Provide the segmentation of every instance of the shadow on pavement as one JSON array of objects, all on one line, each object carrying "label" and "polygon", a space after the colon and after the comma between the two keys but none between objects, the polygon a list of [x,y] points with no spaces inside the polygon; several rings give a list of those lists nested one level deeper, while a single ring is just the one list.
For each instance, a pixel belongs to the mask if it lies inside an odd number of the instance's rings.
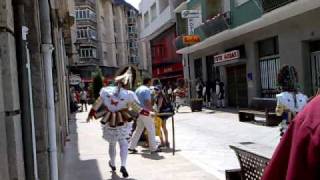
[{"label": "shadow on pavement", "polygon": [[107,179],[110,180],[135,180],[137,179],[129,178],[123,178],[119,176],[116,172],[112,172],[112,174],[111,179]]},{"label": "shadow on pavement", "polygon": [[98,163],[96,159],[85,160],[81,160],[80,157],[79,145],[79,141],[77,129],[78,129],[76,122],[77,120],[73,119],[69,121],[70,132],[69,136],[70,140],[67,144],[65,148],[64,161],[64,165],[62,170],[64,175],[62,176],[63,180],[87,180],[92,179],[97,180],[101,180],[103,179],[101,174],[99,170]]},{"label": "shadow on pavement", "polygon": [[140,155],[144,158],[155,160],[160,160],[164,159],[164,156],[161,156],[157,153],[152,154],[148,153],[144,153]]}]

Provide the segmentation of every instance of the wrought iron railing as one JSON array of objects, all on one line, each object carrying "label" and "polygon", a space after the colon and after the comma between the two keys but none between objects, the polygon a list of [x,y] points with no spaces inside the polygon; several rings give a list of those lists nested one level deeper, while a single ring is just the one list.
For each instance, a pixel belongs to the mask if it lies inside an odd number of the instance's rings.
[{"label": "wrought iron railing", "polygon": [[262,5],[264,12],[268,12],[280,7],[292,2],[297,1],[295,0],[260,0],[262,1]]}]

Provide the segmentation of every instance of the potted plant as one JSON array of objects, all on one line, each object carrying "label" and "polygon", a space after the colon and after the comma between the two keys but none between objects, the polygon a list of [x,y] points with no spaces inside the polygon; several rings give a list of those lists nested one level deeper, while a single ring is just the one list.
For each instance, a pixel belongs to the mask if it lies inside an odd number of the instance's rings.
[{"label": "potted plant", "polygon": [[191,106],[190,104],[191,108],[192,113],[193,112],[198,111],[202,111],[202,107],[203,99],[201,98],[192,98],[191,101]]}]

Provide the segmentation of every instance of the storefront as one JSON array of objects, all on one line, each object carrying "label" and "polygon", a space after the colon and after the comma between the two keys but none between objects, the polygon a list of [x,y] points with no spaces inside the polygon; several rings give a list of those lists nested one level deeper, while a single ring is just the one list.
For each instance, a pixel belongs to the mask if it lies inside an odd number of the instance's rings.
[{"label": "storefront", "polygon": [[237,48],[234,50],[230,51],[214,56],[214,66],[223,72],[222,76],[226,78],[220,80],[225,82],[226,86],[225,85],[226,101],[228,102],[228,106],[235,107],[247,107],[248,105],[247,73],[246,68],[246,64],[245,53],[242,45],[241,48]]},{"label": "storefront", "polygon": [[[250,106],[252,99],[256,97],[263,98],[275,98],[276,94],[280,91],[277,81],[277,76],[280,70],[283,65],[290,65],[295,67],[298,74],[299,90],[309,96],[313,96],[320,88],[320,21],[317,21],[320,11],[320,7],[319,9],[302,14],[271,25],[270,25],[230,38],[229,34],[234,36],[236,31],[242,32],[241,27],[234,29],[228,31],[209,38],[193,47],[186,48],[180,51],[183,55],[185,64],[184,71],[186,77],[190,77],[192,84],[191,91],[195,89],[195,84],[196,80],[200,75],[204,82],[217,78],[225,83],[226,93],[226,102],[229,106],[240,107]],[[212,60],[214,65],[212,66]]]}]

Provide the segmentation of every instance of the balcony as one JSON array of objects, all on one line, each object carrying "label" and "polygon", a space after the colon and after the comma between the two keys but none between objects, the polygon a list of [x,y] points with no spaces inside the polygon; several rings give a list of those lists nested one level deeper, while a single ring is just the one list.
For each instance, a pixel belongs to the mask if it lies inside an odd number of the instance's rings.
[{"label": "balcony", "polygon": [[290,3],[295,1],[297,0],[260,0],[262,1],[262,5],[264,12],[269,12],[275,9]]},{"label": "balcony", "polygon": [[208,20],[203,24],[196,28],[195,28],[194,32],[201,37],[201,40],[203,40],[207,38],[217,34],[225,30],[229,29],[230,23],[229,21],[230,13],[225,13],[223,14],[219,14],[214,17],[213,18]]}]

